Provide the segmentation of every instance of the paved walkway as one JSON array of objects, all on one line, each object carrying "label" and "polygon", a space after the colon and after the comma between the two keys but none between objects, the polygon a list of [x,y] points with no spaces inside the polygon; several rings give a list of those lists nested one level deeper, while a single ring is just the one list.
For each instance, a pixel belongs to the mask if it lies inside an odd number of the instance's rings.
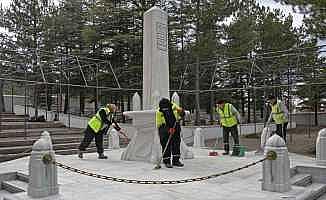
[{"label": "paved walkway", "polygon": [[[190,200],[188,199],[198,200],[263,200],[261,199],[276,200],[283,199],[288,196],[302,193],[301,189],[295,187],[289,192],[284,194],[271,192],[261,191],[261,178],[262,164],[261,164],[227,175],[204,181],[192,183],[172,185],[142,185],[121,183],[103,180],[78,174],[59,168],[58,169],[60,189],[60,196],[46,199],[53,200],[61,199],[70,200],[83,199],[101,200],[105,199],[116,200],[133,200],[137,199],[142,200]],[[97,154],[92,153],[86,154],[83,160],[78,159],[76,155],[61,156],[57,156],[57,161],[67,165],[87,171],[109,176],[114,176],[122,178],[149,180],[174,180],[205,176],[221,172],[240,167],[258,160],[263,156],[257,156],[252,152],[247,153],[245,157],[240,157],[222,156],[212,157],[208,156],[209,149],[194,149],[195,159],[184,160],[185,168],[174,168],[170,169],[164,168],[157,170],[153,170],[154,164],[148,163],[120,160],[121,150],[106,151],[105,153],[109,156],[109,160],[97,160]],[[27,174],[28,168],[28,157],[0,164],[0,173],[17,171]],[[312,158],[291,154],[291,165],[309,163],[313,162]],[[17,199],[25,199],[27,198],[25,193],[20,193]]]}]

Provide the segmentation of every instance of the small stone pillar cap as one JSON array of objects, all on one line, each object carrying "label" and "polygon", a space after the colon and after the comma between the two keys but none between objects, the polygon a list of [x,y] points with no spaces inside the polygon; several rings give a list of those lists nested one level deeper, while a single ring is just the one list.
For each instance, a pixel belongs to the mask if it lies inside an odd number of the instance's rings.
[{"label": "small stone pillar cap", "polygon": [[267,140],[266,145],[266,146],[273,147],[286,147],[285,141],[280,136],[276,134],[275,134]]},{"label": "small stone pillar cap", "polygon": [[53,149],[51,147],[51,141],[49,140],[49,136],[50,137],[48,132],[43,132],[40,138],[40,139],[37,140],[33,145],[32,150],[35,151],[40,151],[49,150]]},{"label": "small stone pillar cap", "polygon": [[154,6],[152,7],[148,10],[144,13],[146,13],[156,11],[161,11],[159,12],[163,11],[159,8],[160,7]]},{"label": "small stone pillar cap", "polygon": [[322,129],[318,132],[318,136],[322,137],[326,137],[326,128],[323,128],[325,129]]}]

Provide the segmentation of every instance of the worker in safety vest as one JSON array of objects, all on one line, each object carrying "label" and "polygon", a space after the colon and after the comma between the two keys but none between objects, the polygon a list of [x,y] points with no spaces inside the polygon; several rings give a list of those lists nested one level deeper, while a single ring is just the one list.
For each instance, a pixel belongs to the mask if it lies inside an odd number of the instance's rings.
[{"label": "worker in safety vest", "polygon": [[87,128],[84,132],[84,137],[79,147],[78,157],[83,159],[83,153],[89,145],[95,136],[95,141],[97,149],[98,157],[100,159],[107,159],[108,157],[104,155],[103,142],[103,135],[107,132],[109,127],[113,124],[113,126],[117,131],[121,133],[120,131],[121,129],[118,124],[115,120],[114,117],[114,113],[115,113],[117,109],[115,105],[113,104],[108,104],[104,107],[100,108],[97,112],[88,122]]},{"label": "worker in safety vest", "polygon": [[[167,168],[172,168],[173,166],[182,167],[185,165],[180,162],[180,145],[181,139],[180,134],[181,130],[180,121],[181,117],[184,116],[184,110],[176,104],[169,101],[171,100],[164,98],[159,101],[159,108],[156,112],[156,125],[158,129],[160,139],[161,147],[162,145],[163,162]],[[168,144],[168,141],[170,134],[171,138]],[[166,145],[167,145],[166,151],[164,152]],[[171,162],[171,155],[172,157],[172,165]]]},{"label": "worker in safety vest", "polygon": [[240,152],[239,145],[239,140],[238,129],[237,125],[241,122],[241,118],[239,113],[237,109],[230,103],[227,103],[223,100],[218,100],[216,104],[216,112],[218,113],[220,126],[222,127],[223,131],[223,135],[224,151],[223,155],[228,155],[230,150],[229,145],[229,134],[230,132],[232,136],[234,141],[234,145],[232,153],[232,156],[238,156]]},{"label": "worker in safety vest", "polygon": [[278,100],[277,100],[276,96],[272,95],[271,94],[268,98],[271,108],[271,112],[269,118],[267,122],[268,124],[272,118],[276,125],[276,132],[279,136],[283,138],[286,143],[286,138],[288,121],[288,117],[289,115],[288,110],[282,101]]}]

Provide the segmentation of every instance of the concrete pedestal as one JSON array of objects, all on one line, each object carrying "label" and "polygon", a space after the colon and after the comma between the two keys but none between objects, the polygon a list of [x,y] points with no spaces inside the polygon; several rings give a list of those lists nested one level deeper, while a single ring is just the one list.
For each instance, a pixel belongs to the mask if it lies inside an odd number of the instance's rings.
[{"label": "concrete pedestal", "polygon": [[202,131],[202,128],[196,128],[194,132],[194,142],[193,147],[196,148],[204,147],[205,145],[205,138]]},{"label": "concrete pedestal", "polygon": [[46,196],[57,195],[59,192],[59,188],[57,178],[57,169],[56,165],[52,163],[55,159],[55,154],[52,147],[51,139],[48,132],[44,132],[39,140],[36,141],[33,146],[31,155],[29,163],[29,182],[27,192],[28,196],[35,198],[48,197]]},{"label": "concrete pedestal", "polygon": [[323,129],[318,132],[318,136],[316,142],[316,163],[317,165],[321,165],[326,166],[326,128]]},{"label": "concrete pedestal", "polygon": [[281,137],[275,134],[268,139],[266,144],[264,152],[266,156],[269,151],[276,153],[276,160],[265,160],[263,163],[263,171],[262,190],[265,190],[275,192],[286,192],[291,190],[290,175],[290,161],[288,155],[288,150],[285,144],[285,141]]},{"label": "concrete pedestal", "polygon": [[128,145],[126,149],[122,154],[121,159],[124,160],[130,160],[143,161],[155,163],[159,161],[161,153],[161,147],[159,138],[157,130],[155,123],[155,110],[147,110],[145,111],[136,111],[124,112],[123,114],[132,118],[133,120],[132,124],[135,129],[136,127],[136,132]]}]

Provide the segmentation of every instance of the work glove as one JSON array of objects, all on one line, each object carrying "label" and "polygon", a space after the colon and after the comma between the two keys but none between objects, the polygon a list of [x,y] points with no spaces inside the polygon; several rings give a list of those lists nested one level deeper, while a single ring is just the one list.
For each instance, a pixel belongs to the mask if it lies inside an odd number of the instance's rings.
[{"label": "work glove", "polygon": [[125,143],[128,143],[130,140],[124,132],[120,129],[119,132],[123,137],[122,138]]},{"label": "work glove", "polygon": [[185,116],[185,112],[182,108],[180,111],[178,111],[181,118],[184,118]]},{"label": "work glove", "polygon": [[176,128],[169,128],[168,133],[170,134],[174,134],[176,130],[174,129]]}]

